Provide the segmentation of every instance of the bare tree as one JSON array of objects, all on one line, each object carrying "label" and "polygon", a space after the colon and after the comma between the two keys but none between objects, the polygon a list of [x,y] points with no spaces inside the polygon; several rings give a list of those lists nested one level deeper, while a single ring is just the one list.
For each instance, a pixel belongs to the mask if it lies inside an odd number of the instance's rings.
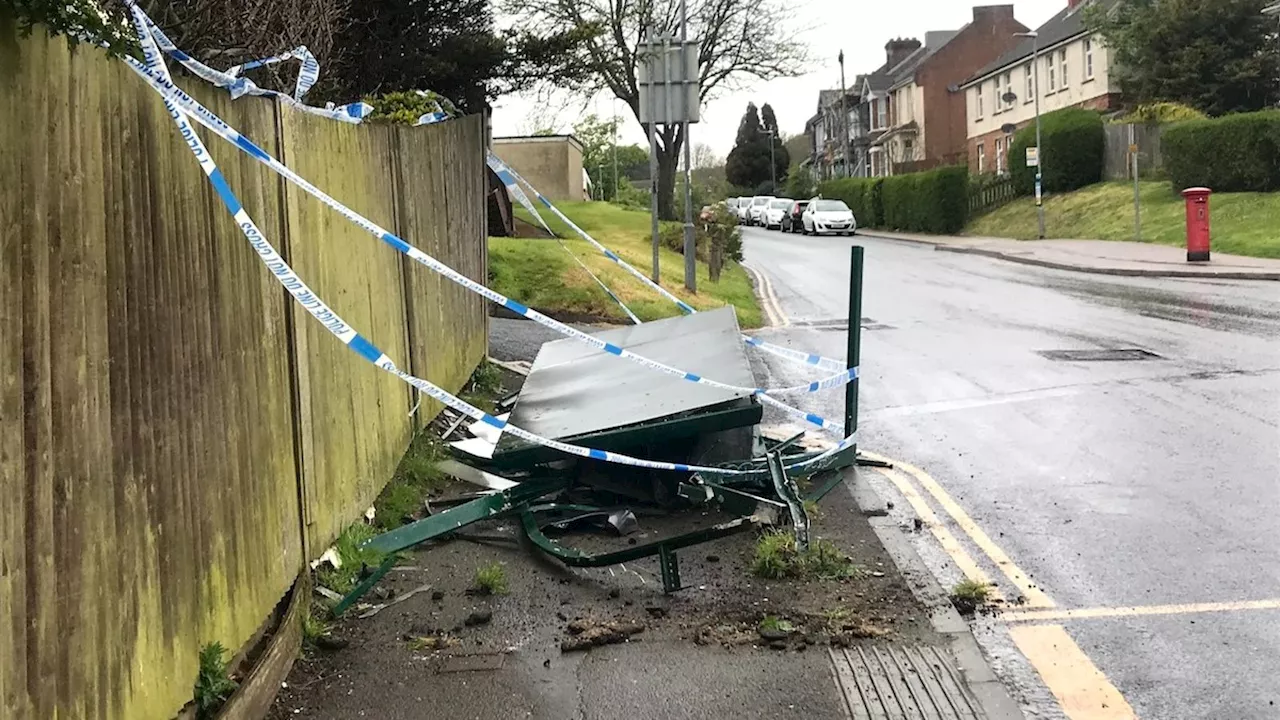
[{"label": "bare tree", "polygon": [[693,168],[709,168],[723,165],[725,161],[721,156],[716,155],[711,147],[704,143],[696,143],[693,149]]},{"label": "bare tree", "polygon": [[[566,62],[588,70],[571,89],[584,94],[607,91],[626,103],[639,121],[639,91],[636,76],[637,48],[651,27],[657,33],[678,35],[679,0],[544,0],[536,4],[523,0],[504,0],[504,10],[520,19],[533,32],[548,35],[591,29],[590,37],[579,46],[576,57],[566,58]],[[794,15],[784,0],[687,0],[690,37],[698,40],[699,97],[704,102],[718,91],[750,77],[765,80],[797,74],[809,59],[790,22]],[[676,125],[663,128],[658,137],[658,183],[659,213],[664,218],[675,219],[674,176],[685,138]]]}]

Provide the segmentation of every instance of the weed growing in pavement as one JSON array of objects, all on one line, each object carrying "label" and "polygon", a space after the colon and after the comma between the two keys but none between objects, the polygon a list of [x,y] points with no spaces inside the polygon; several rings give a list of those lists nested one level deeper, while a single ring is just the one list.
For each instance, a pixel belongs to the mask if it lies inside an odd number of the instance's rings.
[{"label": "weed growing in pavement", "polygon": [[414,438],[399,465],[394,476],[375,501],[375,522],[378,528],[384,531],[392,530],[416,519],[422,508],[426,497],[446,483],[447,477],[438,467],[439,461],[448,458],[448,453],[444,443],[429,430],[424,430]]},{"label": "weed growing in pavement", "polygon": [[785,530],[775,530],[763,534],[758,541],[751,565],[752,575],[767,579],[819,579],[824,580],[849,578],[857,575],[857,569],[850,558],[829,541],[818,539],[811,541],[809,549],[803,552],[796,550],[794,534]]},{"label": "weed growing in pavement", "polygon": [[990,596],[990,585],[967,579],[954,586],[950,594],[949,598],[954,607],[963,615],[973,615],[978,609],[986,604]]},{"label": "weed growing in pavement", "polygon": [[301,617],[301,629],[304,648],[314,648],[319,638],[328,635],[331,628],[330,624],[321,618],[316,608],[312,606],[307,613]]},{"label": "weed growing in pavement", "polygon": [[317,583],[329,589],[344,595],[354,588],[364,567],[376,567],[385,560],[385,554],[361,546],[364,542],[378,534],[373,526],[360,522],[347,527],[335,542],[335,549],[341,561],[341,567],[335,568],[327,564],[317,571],[316,576]]},{"label": "weed growing in pavement", "polygon": [[481,361],[473,373],[461,397],[472,405],[485,409],[485,405],[493,405],[503,392],[501,371],[499,367],[491,363],[487,359]]},{"label": "weed growing in pavement", "polygon": [[498,561],[490,564],[477,568],[473,581],[472,590],[476,595],[490,595],[505,594],[508,590],[507,580],[503,566]]},{"label": "weed growing in pavement", "polygon": [[203,646],[199,655],[199,667],[197,679],[194,688],[194,697],[198,718],[202,720],[215,717],[218,711],[239,685],[229,677],[225,658],[226,650],[219,642],[213,642]]},{"label": "weed growing in pavement", "polygon": [[794,625],[788,621],[774,616],[765,616],[759,623],[759,629],[763,631],[782,632],[789,633],[794,631]]},{"label": "weed growing in pavement", "polygon": [[804,510],[810,522],[814,522],[822,517],[822,512],[818,503],[816,500],[805,500],[803,503]]}]

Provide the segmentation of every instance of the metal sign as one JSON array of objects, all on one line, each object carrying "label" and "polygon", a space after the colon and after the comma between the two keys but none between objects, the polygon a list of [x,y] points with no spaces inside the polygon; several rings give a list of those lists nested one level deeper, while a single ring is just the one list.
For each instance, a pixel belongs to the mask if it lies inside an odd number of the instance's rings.
[{"label": "metal sign", "polygon": [[682,44],[677,38],[660,38],[640,43],[637,52],[637,80],[639,91],[640,123],[647,124],[651,119],[658,124],[673,124],[683,122],[696,123],[700,121],[699,72],[698,62],[699,44],[693,40]]},{"label": "metal sign", "polygon": [[1038,148],[1036,147],[1028,147],[1026,150],[1026,167],[1038,167],[1040,163],[1039,161]]}]

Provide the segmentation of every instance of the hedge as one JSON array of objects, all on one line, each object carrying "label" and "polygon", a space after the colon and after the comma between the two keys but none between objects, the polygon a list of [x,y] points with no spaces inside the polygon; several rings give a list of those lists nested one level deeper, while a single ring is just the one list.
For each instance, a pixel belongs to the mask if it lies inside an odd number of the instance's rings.
[{"label": "hedge", "polygon": [[826,198],[843,200],[851,209],[860,227],[879,227],[883,225],[883,210],[881,202],[881,192],[882,178],[845,178],[820,183],[818,189],[820,194]]},{"label": "hedge", "polygon": [[1167,127],[1162,136],[1165,166],[1176,192],[1188,187],[1205,186],[1219,192],[1264,192],[1280,190],[1280,111],[1264,111],[1226,116],[1217,119],[1188,121]]},{"label": "hedge", "polygon": [[963,165],[885,178],[848,178],[821,183],[819,189],[824,197],[843,200],[851,208],[860,226],[866,227],[941,234],[953,234],[962,230],[968,220],[968,170]]},{"label": "hedge", "polygon": [[[1075,108],[1067,108],[1046,114],[1041,117],[1043,190],[1047,192],[1067,192],[1100,182],[1103,178],[1105,143],[1105,132],[1102,117],[1098,112]],[[1035,146],[1036,134],[1035,124],[1031,123],[1017,133],[1009,151],[1009,168],[1019,194],[1032,194],[1034,190],[1035,168],[1026,167],[1026,148]]]}]

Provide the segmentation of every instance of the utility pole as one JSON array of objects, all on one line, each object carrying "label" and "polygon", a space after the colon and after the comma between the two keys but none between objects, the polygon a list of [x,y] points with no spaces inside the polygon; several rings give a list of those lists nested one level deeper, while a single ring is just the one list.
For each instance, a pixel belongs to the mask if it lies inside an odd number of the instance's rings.
[{"label": "utility pole", "polygon": [[849,166],[850,161],[849,144],[849,137],[848,114],[846,104],[846,92],[845,79],[844,56],[842,48],[838,57],[838,61],[840,66],[841,88],[841,98],[840,102],[841,116],[843,159],[842,165],[844,177],[851,177]]},{"label": "utility pole", "polygon": [[[688,99],[690,78],[684,77],[685,82],[681,84],[682,121],[681,123],[684,148],[685,181],[684,185],[685,205],[684,244],[685,286],[690,292],[696,292],[696,244],[693,220],[693,208],[691,182],[691,147]],[[681,72],[683,77],[686,64],[684,55],[688,52],[687,39],[687,0],[680,0],[680,10]],[[669,55],[666,61],[670,62]]]},{"label": "utility pole", "polygon": [[610,103],[613,111],[613,123],[612,127],[613,143],[612,153],[613,155],[613,191],[612,200],[617,199],[619,185],[618,166],[618,149],[619,133],[618,118],[616,104],[616,98]]},{"label": "utility pole", "polygon": [[1038,239],[1045,239],[1046,234],[1042,187],[1044,158],[1042,143],[1039,83],[1039,61],[1038,32],[1033,31],[1025,33],[1015,33],[1015,36],[1032,38],[1033,44],[1033,90],[1035,106],[1036,140],[1036,154],[1037,158],[1035,184],[1035,196],[1038,218]]},{"label": "utility pole", "polygon": [[[649,121],[651,196],[652,265],[652,280],[660,285],[659,252],[658,167],[657,150],[657,131],[658,101],[654,79],[651,72],[646,80],[649,86]],[[648,46],[651,52],[655,46],[651,41],[655,36],[656,28],[651,23],[647,31],[650,42]]]}]

